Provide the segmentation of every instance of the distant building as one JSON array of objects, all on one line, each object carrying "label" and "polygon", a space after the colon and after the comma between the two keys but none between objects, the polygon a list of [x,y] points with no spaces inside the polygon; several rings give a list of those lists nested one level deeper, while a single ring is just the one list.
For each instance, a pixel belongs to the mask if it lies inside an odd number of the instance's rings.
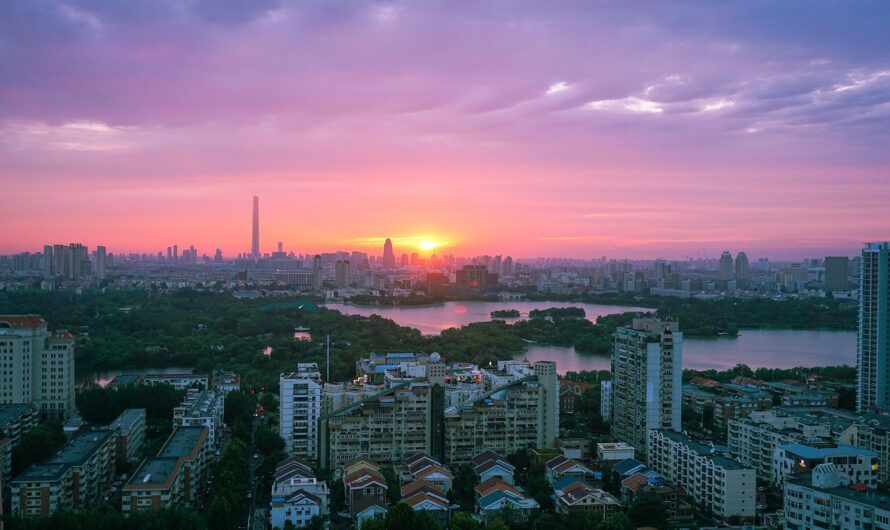
[{"label": "distant building", "polygon": [[860,301],[857,351],[857,410],[862,413],[878,407],[890,407],[890,241],[880,243],[868,243],[862,251],[860,278]]},{"label": "distant building", "polygon": [[27,403],[35,405],[43,417],[64,420],[71,416],[75,406],[75,374],[74,351],[75,337],[66,331],[49,332],[46,321],[37,315],[0,315],[0,360],[6,368],[4,377],[0,378],[0,404]]},{"label": "distant building", "polygon": [[842,292],[848,290],[849,264],[849,258],[845,256],[841,257],[826,257],[823,264],[825,269],[824,286],[826,292]]},{"label": "distant building", "polygon": [[682,334],[677,323],[648,318],[634,318],[631,328],[619,327],[615,331],[612,359],[612,432],[614,439],[634,446],[639,457],[646,458],[648,453],[649,431],[655,429],[670,429],[679,432],[681,425]]},{"label": "distant building", "polygon": [[603,380],[600,384],[600,396],[601,400],[600,407],[600,413],[603,420],[607,421],[611,421],[612,413],[612,380]]},{"label": "distant building", "polygon": [[840,445],[832,447],[817,447],[795,443],[782,445],[775,449],[773,455],[773,484],[782,484],[787,476],[809,471],[821,464],[834,464],[838,469],[846,474],[855,483],[862,484],[868,489],[875,489],[878,484],[878,466],[879,458],[878,453],[862,448],[845,445]]},{"label": "distant building", "polygon": [[115,437],[113,431],[92,431],[78,433],[51,458],[45,462],[32,465],[10,482],[11,514],[26,517],[50,515],[60,510],[86,508],[98,502],[102,494],[111,485],[115,470]]},{"label": "distant building", "polygon": [[719,259],[719,263],[718,280],[726,282],[734,278],[735,274],[733,263],[733,259],[731,253],[727,251],[724,251]]},{"label": "distant building", "polygon": [[736,257],[735,264],[735,275],[734,275],[736,282],[739,287],[745,287],[749,279],[749,263],[748,258],[745,252],[739,252]]},{"label": "distant building", "polygon": [[388,270],[392,270],[396,268],[396,264],[395,255],[392,242],[388,237],[384,243],[382,263],[384,269]]},{"label": "distant building", "polygon": [[142,377],[142,384],[166,384],[172,386],[178,390],[185,390],[191,388],[195,388],[208,389],[208,376],[203,374],[194,374],[188,373],[170,374],[160,373],[158,374],[147,374]]},{"label": "distant building", "polygon": [[597,453],[597,457],[600,461],[613,462],[618,462],[635,458],[635,451],[634,447],[626,443],[620,442],[611,442],[607,443],[596,443]]},{"label": "distant building", "polygon": [[490,286],[495,286],[498,282],[498,278],[497,274],[489,272],[488,268],[484,265],[466,265],[456,272],[456,285],[466,292],[474,294],[481,294],[487,292]]}]

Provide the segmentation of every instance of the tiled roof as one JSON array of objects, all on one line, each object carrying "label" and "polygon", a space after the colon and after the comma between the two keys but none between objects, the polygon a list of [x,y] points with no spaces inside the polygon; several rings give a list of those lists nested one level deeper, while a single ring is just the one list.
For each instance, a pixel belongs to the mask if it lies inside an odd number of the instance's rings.
[{"label": "tiled roof", "polygon": [[[34,314],[27,315],[0,315],[0,327],[10,327],[16,329],[26,329],[47,325],[46,321],[38,315]],[[4,322],[8,326],[3,326]]]}]

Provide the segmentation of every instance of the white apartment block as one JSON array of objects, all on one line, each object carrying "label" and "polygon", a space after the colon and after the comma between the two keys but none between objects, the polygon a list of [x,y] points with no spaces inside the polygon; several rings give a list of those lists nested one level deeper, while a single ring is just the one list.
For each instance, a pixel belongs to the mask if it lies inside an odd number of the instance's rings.
[{"label": "white apartment block", "polygon": [[841,472],[847,475],[853,483],[865,485],[869,490],[877,487],[878,467],[878,454],[874,451],[846,445],[840,445],[833,447],[815,447],[797,443],[782,445],[774,450],[772,478],[774,484],[782,484],[788,475],[804,473],[822,464],[832,464]]},{"label": "white apartment block", "polygon": [[295,373],[281,374],[279,384],[280,395],[279,432],[285,443],[285,449],[289,454],[308,460],[315,461],[318,457],[318,433],[319,423],[322,413],[322,388],[320,376],[317,366],[313,363],[301,363]]},{"label": "white apartment block", "polygon": [[602,418],[607,421],[611,421],[612,409],[613,406],[612,401],[612,380],[603,380],[600,384],[600,396],[601,400],[600,409],[600,413]]},{"label": "white apartment block", "polygon": [[181,405],[174,409],[174,426],[187,427],[206,427],[208,431],[208,440],[211,448],[219,448],[222,441],[224,425],[223,419],[224,415],[224,404],[225,394],[214,390],[203,390],[189,389]]},{"label": "white apartment block", "polygon": [[652,430],[650,434],[650,445],[649,466],[673,484],[685,489],[691,500],[718,518],[725,520],[731,517],[738,517],[744,520],[754,520],[756,505],[756,476],[755,471],[733,460],[716,454],[711,447],[692,440],[682,434],[665,430]]},{"label": "white apartment block", "polygon": [[890,496],[882,492],[866,491],[862,488],[852,485],[849,477],[832,464],[821,464],[808,473],[788,478],[784,486],[784,529],[789,530],[806,530],[817,528],[836,530],[890,530]]},{"label": "white apartment block", "polygon": [[630,328],[618,327],[615,332],[612,359],[612,435],[618,441],[625,442],[635,447],[639,458],[646,459],[649,438],[648,431],[655,429],[668,429],[677,431],[681,428],[682,356],[682,336],[677,322],[668,322],[650,318],[634,318]]},{"label": "white apartment block", "polygon": [[65,420],[73,413],[75,404],[74,336],[64,331],[48,332],[47,322],[37,315],[0,315],[0,404],[17,403],[29,403],[35,405],[43,417]]},{"label": "white apartment block", "polygon": [[832,445],[847,433],[856,420],[855,415],[839,410],[820,407],[796,408],[776,407],[770,410],[753,412],[746,418],[730,419],[728,423],[727,441],[731,456],[743,464],[756,470],[759,479],[773,482],[773,455],[776,448],[784,444],[799,443],[806,443],[825,446]]}]

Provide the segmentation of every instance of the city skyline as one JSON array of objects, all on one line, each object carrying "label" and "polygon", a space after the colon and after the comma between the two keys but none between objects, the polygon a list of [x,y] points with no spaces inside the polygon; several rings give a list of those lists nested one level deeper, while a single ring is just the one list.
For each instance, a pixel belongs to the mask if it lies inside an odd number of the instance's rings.
[{"label": "city skyline", "polygon": [[278,241],[309,250],[372,247],[385,237],[447,241],[451,253],[469,255],[496,251],[515,256],[568,256],[674,257],[741,249],[753,256],[855,255],[862,242],[888,239],[890,220],[885,212],[890,194],[887,113],[890,91],[886,4],[823,3],[802,10],[781,4],[755,3],[697,6],[677,2],[644,8],[630,4],[603,9],[591,4],[566,2],[558,9],[532,2],[465,6],[457,13],[440,3],[305,4],[261,2],[239,7],[159,2],[136,8],[78,2],[0,6],[0,39],[4,44],[0,93],[0,179],[8,197],[0,253],[33,250],[50,241],[78,241],[124,251],[152,251],[175,241],[234,254],[250,250],[246,197],[263,196],[263,251]]}]

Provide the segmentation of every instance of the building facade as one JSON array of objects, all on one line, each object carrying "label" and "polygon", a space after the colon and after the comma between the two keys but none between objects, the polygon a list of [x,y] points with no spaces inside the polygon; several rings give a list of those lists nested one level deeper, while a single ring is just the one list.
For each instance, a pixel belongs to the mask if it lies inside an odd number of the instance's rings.
[{"label": "building facade", "polygon": [[75,337],[64,331],[48,332],[47,321],[36,315],[0,315],[0,363],[4,367],[0,376],[0,404],[15,403],[29,403],[35,405],[43,417],[64,420],[74,412],[75,382],[74,351]]},{"label": "building facade", "polygon": [[743,520],[754,520],[756,505],[756,475],[754,470],[746,467],[733,460],[716,454],[713,448],[690,439],[682,434],[665,430],[654,430],[649,433],[651,439],[649,461],[652,468],[674,484],[682,487],[694,502],[715,516],[724,520],[733,517],[737,517]]},{"label": "building facade", "polygon": [[318,426],[322,410],[321,379],[317,364],[299,364],[296,372],[281,375],[279,381],[280,399],[279,422],[279,432],[285,443],[285,449],[289,454],[314,461],[318,456]]},{"label": "building facade", "polygon": [[612,434],[616,440],[630,444],[637,449],[638,458],[646,458],[649,431],[655,429],[670,429],[676,431],[681,429],[682,351],[682,335],[677,322],[668,322],[650,318],[635,318],[630,328],[620,327],[616,329],[612,359]]},{"label": "building facade", "polygon": [[821,464],[808,473],[790,478],[784,484],[784,529],[789,530],[806,530],[814,528],[822,528],[836,530],[890,530],[890,496],[882,492],[866,492],[852,484],[848,476],[831,464]]},{"label": "building facade", "polygon": [[890,242],[867,243],[862,252],[860,263],[860,300],[857,351],[857,411],[866,412],[877,407],[885,407],[890,405],[890,348]]}]

